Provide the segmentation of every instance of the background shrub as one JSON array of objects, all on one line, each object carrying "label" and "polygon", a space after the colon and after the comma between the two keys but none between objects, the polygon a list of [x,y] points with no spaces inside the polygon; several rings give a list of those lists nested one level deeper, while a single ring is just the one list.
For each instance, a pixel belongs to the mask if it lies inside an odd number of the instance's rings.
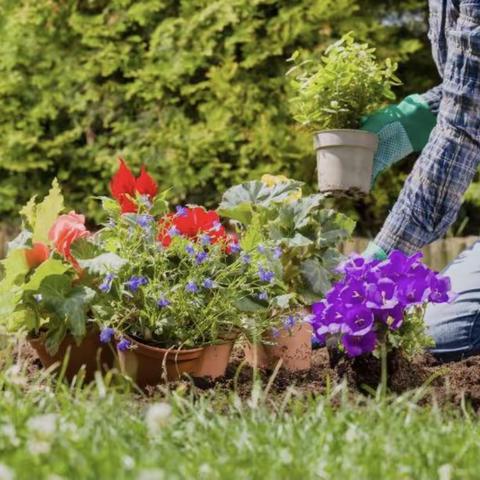
[{"label": "background shrub", "polygon": [[[134,166],[144,161],[163,187],[170,187],[173,201],[217,203],[221,192],[233,184],[257,177],[264,172],[287,174],[315,186],[314,159],[311,136],[298,129],[288,112],[287,98],[286,59],[297,49],[320,50],[347,31],[354,30],[356,37],[378,45],[378,55],[402,62],[399,74],[406,84],[399,95],[428,88],[437,81],[426,40],[426,0],[383,1],[363,0],[91,0],[0,0],[0,218],[8,220],[34,192],[44,192],[55,175],[59,178],[73,207],[85,209],[95,218],[99,213],[89,195],[103,194],[120,153]],[[360,205],[346,202],[341,206],[357,216],[361,211],[360,233],[368,233],[364,225],[377,229],[401,184],[401,176],[389,174],[383,177],[375,193],[375,202],[367,198]]]}]

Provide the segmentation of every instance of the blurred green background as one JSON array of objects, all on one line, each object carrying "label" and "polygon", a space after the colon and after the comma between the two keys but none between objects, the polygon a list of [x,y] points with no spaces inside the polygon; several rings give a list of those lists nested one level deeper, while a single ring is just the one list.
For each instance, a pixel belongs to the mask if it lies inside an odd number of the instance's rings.
[{"label": "blurred green background", "polygon": [[[265,173],[284,174],[306,182],[315,189],[315,161],[311,136],[299,130],[289,115],[285,74],[288,67],[285,60],[297,49],[320,50],[347,31],[354,31],[357,38],[375,45],[381,58],[390,57],[400,63],[399,74],[405,84],[396,90],[399,98],[413,92],[422,92],[439,82],[427,37],[427,1],[319,0],[0,0],[0,221],[13,222],[20,206],[34,193],[42,194],[56,175],[62,183],[69,205],[98,220],[98,206],[90,197],[107,193],[109,179],[116,166],[116,156],[123,155],[134,167],[144,162],[163,188],[169,188],[173,202],[195,202],[215,206],[222,191],[233,184]],[[340,201],[338,206],[358,219],[357,235],[372,236],[380,227],[398,193],[414,158],[408,160],[382,176],[371,196],[358,202]],[[472,186],[453,234],[477,233],[480,216],[479,184]]]}]

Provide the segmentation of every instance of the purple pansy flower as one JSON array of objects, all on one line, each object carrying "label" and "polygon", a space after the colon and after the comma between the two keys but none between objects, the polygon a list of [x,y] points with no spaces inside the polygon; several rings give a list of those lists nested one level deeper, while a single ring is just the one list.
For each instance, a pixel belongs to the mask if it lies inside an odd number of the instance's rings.
[{"label": "purple pansy flower", "polygon": [[355,254],[337,268],[337,272],[343,274],[343,278],[333,285],[323,301],[312,305],[313,318],[310,319],[316,340],[323,343],[328,335],[337,335],[349,356],[355,356],[374,351],[377,341],[377,327],[394,331],[400,328],[412,307],[425,305],[428,301],[436,303],[444,303],[453,300],[449,278],[437,274],[421,263],[421,252],[410,256],[398,251],[393,251],[385,261],[367,260]]}]

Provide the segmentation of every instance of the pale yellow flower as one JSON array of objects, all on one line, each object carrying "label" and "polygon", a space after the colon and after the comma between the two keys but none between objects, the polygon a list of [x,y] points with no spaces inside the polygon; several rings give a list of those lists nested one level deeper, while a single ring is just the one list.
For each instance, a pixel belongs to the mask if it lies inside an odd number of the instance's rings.
[{"label": "pale yellow flower", "polygon": [[[277,176],[266,174],[261,177],[261,181],[268,187],[270,188],[280,183],[285,183],[290,181],[291,179],[283,175],[277,175]],[[295,192],[293,192],[286,198],[285,202],[290,203],[301,198],[302,196],[302,191],[299,187]]]}]

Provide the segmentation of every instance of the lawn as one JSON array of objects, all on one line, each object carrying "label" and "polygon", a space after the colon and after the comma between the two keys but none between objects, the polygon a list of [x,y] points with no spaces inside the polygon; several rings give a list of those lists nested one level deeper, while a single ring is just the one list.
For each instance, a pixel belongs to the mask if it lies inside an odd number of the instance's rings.
[{"label": "lawn", "polygon": [[132,392],[121,378],[110,375],[87,386],[56,382],[46,371],[32,370],[27,360],[1,369],[0,382],[3,393],[0,399],[0,479],[165,479],[416,479],[478,479],[478,456],[480,452],[480,424],[469,408],[419,407],[424,390],[385,399],[349,394],[345,386],[332,386],[327,394],[302,396],[291,387],[281,394],[271,394],[266,383],[256,383],[248,396],[223,389],[201,391],[181,382],[168,391],[160,389],[149,398]]}]

